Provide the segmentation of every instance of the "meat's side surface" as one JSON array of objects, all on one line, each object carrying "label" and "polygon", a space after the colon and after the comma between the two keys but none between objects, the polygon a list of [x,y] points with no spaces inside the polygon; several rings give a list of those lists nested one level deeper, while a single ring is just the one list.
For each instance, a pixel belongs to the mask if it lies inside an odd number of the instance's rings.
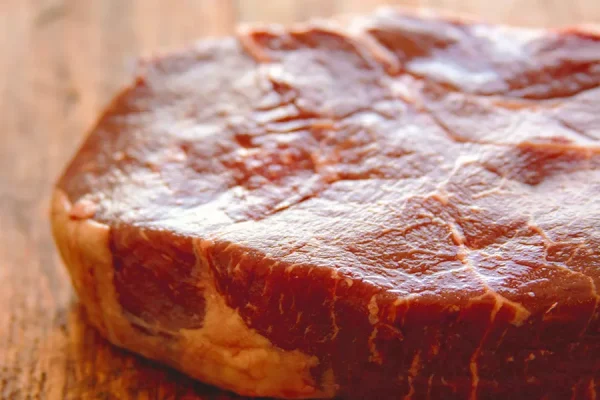
[{"label": "meat's side surface", "polygon": [[143,62],[135,82],[113,101],[60,179],[53,204],[53,226],[57,242],[91,322],[112,342],[169,364],[197,378],[246,395],[298,398],[339,396],[350,399],[597,399],[600,382],[600,117],[600,36],[580,30],[533,31],[381,10],[369,16],[285,29],[274,27],[246,29],[236,38],[202,41],[189,50]]}]

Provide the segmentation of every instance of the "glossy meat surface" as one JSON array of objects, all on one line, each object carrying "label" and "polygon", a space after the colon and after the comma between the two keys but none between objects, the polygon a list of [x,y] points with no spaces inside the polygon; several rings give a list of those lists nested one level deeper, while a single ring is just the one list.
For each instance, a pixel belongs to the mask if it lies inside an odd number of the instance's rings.
[{"label": "glossy meat surface", "polygon": [[205,301],[196,261],[200,250],[210,266],[217,291],[251,328],[285,351],[297,350],[320,359],[312,371],[317,382],[334,379],[337,395],[348,398],[543,398],[595,398],[600,379],[600,129],[600,36],[578,30],[532,31],[444,19],[415,17],[386,9],[366,17],[351,18],[338,25],[307,25],[286,30],[276,27],[249,29],[235,38],[203,41],[187,51],[142,62],[136,82],[119,95],[101,118],[57,185],[73,203],[72,219],[92,219],[110,227],[115,287],[125,313],[161,331],[198,328],[203,324]]}]

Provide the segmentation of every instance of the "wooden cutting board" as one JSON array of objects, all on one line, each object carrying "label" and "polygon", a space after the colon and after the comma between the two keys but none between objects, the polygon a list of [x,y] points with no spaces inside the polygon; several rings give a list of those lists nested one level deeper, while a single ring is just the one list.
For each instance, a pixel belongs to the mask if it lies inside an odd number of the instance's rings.
[{"label": "wooden cutting board", "polygon": [[195,382],[175,372],[111,346],[86,324],[52,240],[48,223],[48,199],[53,182],[102,108],[130,75],[137,55],[182,45],[201,36],[230,34],[238,22],[260,21],[285,23],[339,13],[367,11],[379,4],[437,7],[473,14],[489,21],[532,26],[554,26],[584,22],[600,24],[600,0],[415,0],[393,1],[335,0],[0,0],[0,399],[231,399],[236,397]]}]

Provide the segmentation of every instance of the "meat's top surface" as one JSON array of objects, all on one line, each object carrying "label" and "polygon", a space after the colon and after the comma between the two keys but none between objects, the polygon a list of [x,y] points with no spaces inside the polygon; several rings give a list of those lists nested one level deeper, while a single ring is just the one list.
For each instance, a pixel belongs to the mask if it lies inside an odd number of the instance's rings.
[{"label": "meat's top surface", "polygon": [[243,249],[255,263],[238,263],[237,268],[263,268],[291,275],[295,269],[310,270],[316,277],[336,275],[356,289],[388,299],[390,304],[406,298],[458,306],[490,294],[511,312],[511,322],[518,324],[533,313],[548,312],[583,324],[572,328],[574,333],[585,331],[595,315],[600,277],[600,37],[577,30],[555,32],[523,30],[432,18],[423,19],[388,10],[367,17],[346,19],[341,25],[310,25],[285,30],[275,27],[243,31],[237,38],[204,41],[186,51],[142,62],[137,80],[112,102],[58,184],[74,202],[73,217],[92,215],[118,232],[136,226],[161,235],[210,239],[227,251],[229,243]]}]

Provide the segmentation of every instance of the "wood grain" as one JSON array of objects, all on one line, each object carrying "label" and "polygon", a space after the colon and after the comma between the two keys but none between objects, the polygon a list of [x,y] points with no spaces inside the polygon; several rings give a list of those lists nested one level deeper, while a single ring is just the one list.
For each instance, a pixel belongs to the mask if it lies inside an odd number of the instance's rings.
[{"label": "wood grain", "polygon": [[275,1],[253,0],[23,0],[1,0],[0,8],[0,399],[229,399],[235,397],[195,382],[174,372],[111,346],[88,327],[73,295],[68,277],[55,250],[48,226],[48,200],[53,182],[104,105],[130,75],[138,55],[179,46],[203,36],[230,34],[237,22],[272,21],[285,23],[340,13],[368,11],[379,4],[437,7],[473,14],[489,21],[535,26],[554,26],[584,22],[600,23],[600,3],[596,0],[416,0],[394,1],[355,0],[283,0]]}]

